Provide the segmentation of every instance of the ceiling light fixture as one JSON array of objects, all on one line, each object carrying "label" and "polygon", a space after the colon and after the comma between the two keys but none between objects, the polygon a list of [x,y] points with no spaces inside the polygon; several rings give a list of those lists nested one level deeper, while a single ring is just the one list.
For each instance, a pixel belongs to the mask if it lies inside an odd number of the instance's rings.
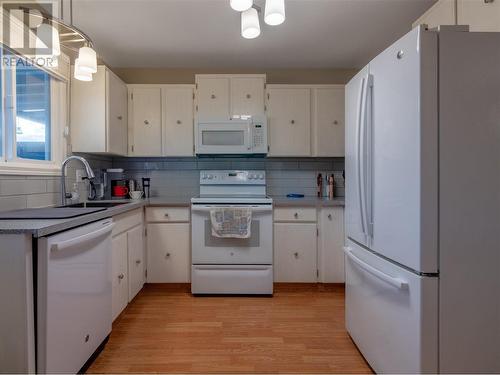
[{"label": "ceiling light fixture", "polygon": [[241,12],[245,11],[251,8],[253,4],[253,0],[230,0],[230,5],[233,10]]},{"label": "ceiling light fixture", "polygon": [[80,59],[76,57],[75,61],[74,70],[74,78],[81,81],[92,81],[92,73],[89,72],[83,69],[80,63]]},{"label": "ceiling light fixture", "polygon": [[243,38],[250,39],[254,39],[260,35],[260,26],[258,14],[257,10],[255,8],[251,8],[241,13],[241,34]]},{"label": "ceiling light fixture", "polygon": [[266,0],[265,6],[264,19],[265,23],[273,26],[282,24],[285,20],[285,7],[284,0]]},{"label": "ceiling light fixture", "polygon": [[97,56],[95,51],[91,48],[87,46],[79,48],[78,61],[79,59],[80,68],[83,72],[90,73],[97,73]]}]

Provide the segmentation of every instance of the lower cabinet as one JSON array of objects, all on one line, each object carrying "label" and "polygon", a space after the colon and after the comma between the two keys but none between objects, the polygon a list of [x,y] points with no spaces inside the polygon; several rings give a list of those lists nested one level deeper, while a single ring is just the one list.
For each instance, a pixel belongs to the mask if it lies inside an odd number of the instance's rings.
[{"label": "lower cabinet", "polygon": [[344,211],[343,207],[320,208],[319,221],[318,254],[319,274],[319,280],[323,283],[345,283],[344,270],[344,254],[343,250],[344,242]]},{"label": "lower cabinet", "polygon": [[142,209],[137,209],[114,217],[114,226],[112,242],[112,315],[113,321],[117,317],[142,288],[145,281],[145,274],[144,265],[145,263],[143,217]]},{"label": "lower cabinet", "polygon": [[186,283],[190,282],[191,264],[191,257],[189,212],[189,208],[167,208],[152,207],[147,209],[146,216],[148,220],[161,221],[159,222],[148,222],[147,227],[147,283]]},{"label": "lower cabinet", "polygon": [[118,235],[112,239],[112,313],[113,321],[117,317],[126,306],[128,302],[128,272],[127,237],[127,233],[123,233]]},{"label": "lower cabinet", "polygon": [[344,237],[344,209],[340,206],[334,207],[324,207],[317,209],[313,207],[275,207],[274,212],[274,282],[335,283],[344,283],[344,257],[343,253]]},{"label": "lower cabinet", "polygon": [[145,280],[145,270],[144,247],[144,236],[143,238],[144,229],[143,225],[140,225],[127,232],[128,263],[128,303],[132,300],[143,287]]},{"label": "lower cabinet", "polygon": [[317,227],[316,223],[274,223],[274,280],[277,282],[317,282]]}]

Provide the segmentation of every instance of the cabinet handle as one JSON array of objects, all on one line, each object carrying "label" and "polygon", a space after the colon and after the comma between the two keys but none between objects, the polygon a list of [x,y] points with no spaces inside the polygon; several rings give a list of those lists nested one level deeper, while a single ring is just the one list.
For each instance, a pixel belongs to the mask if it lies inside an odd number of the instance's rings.
[{"label": "cabinet handle", "polygon": [[169,258],[171,254],[170,253],[166,253],[165,257],[168,258]]},{"label": "cabinet handle", "polygon": [[252,98],[251,97],[251,94],[247,94],[246,97],[248,99]]},{"label": "cabinet handle", "polygon": [[294,217],[297,219],[299,215],[297,214],[299,213],[294,213]]},{"label": "cabinet handle", "polygon": [[139,259],[135,261],[137,263],[135,264],[140,264],[141,262],[141,260]]},{"label": "cabinet handle", "polygon": [[211,96],[211,99],[215,99],[216,97],[215,93],[214,95],[213,93]]},{"label": "cabinet handle", "polygon": [[149,121],[148,120],[144,120],[144,124],[149,125]]},{"label": "cabinet handle", "polygon": [[124,274],[123,273],[118,275],[118,279],[120,280],[124,279]]},{"label": "cabinet handle", "polygon": [[165,213],[164,216],[166,218],[170,217],[169,216],[169,213]]},{"label": "cabinet handle", "polygon": [[176,122],[177,124],[181,124],[183,122],[181,120],[177,120]]},{"label": "cabinet handle", "polygon": [[295,120],[291,120],[290,122],[291,124],[295,124]]},{"label": "cabinet handle", "polygon": [[124,118],[121,116],[117,116],[117,117],[118,120],[122,120]]},{"label": "cabinet handle", "polygon": [[333,125],[338,125],[338,121],[336,120],[334,120],[333,123]]},{"label": "cabinet handle", "polygon": [[300,253],[296,252],[294,254],[295,259],[298,259],[299,258],[299,254]]},{"label": "cabinet handle", "polygon": [[328,214],[328,219],[331,220],[332,220],[332,215],[330,214]]}]

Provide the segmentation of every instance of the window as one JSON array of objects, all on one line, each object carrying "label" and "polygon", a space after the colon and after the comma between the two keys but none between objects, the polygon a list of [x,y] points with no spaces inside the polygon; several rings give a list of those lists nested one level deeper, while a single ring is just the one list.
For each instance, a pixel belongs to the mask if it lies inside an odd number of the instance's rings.
[{"label": "window", "polygon": [[64,145],[62,131],[66,121],[65,117],[67,101],[67,84],[55,78],[47,72],[25,60],[12,54],[0,45],[0,57],[2,62],[0,78],[1,97],[0,114],[1,119],[0,136],[0,173],[32,173],[54,174],[58,172],[63,154]]}]

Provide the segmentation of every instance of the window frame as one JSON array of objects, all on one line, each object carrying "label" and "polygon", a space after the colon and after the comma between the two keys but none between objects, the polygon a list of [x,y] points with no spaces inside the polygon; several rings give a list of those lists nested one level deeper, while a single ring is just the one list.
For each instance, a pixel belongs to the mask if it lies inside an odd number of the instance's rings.
[{"label": "window frame", "polygon": [[[16,68],[12,67],[8,69],[2,68],[0,74],[2,75],[1,79],[2,111],[4,118],[2,131],[3,152],[0,156],[0,175],[8,174],[11,175],[46,175],[57,176],[61,174],[61,164],[66,154],[66,138],[64,134],[67,133],[68,126],[69,90],[69,82],[64,81],[43,69],[37,68],[46,72],[50,77],[50,104],[51,108],[50,125],[51,160],[39,160],[18,158],[16,150],[16,141],[15,130],[12,135],[8,130],[8,118],[12,121],[15,117],[17,113],[16,96]],[[11,108],[6,107],[9,101],[6,95],[6,86],[9,82],[13,94]],[[12,158],[8,157],[10,151],[12,154]],[[10,79],[6,80],[7,75],[10,75]],[[24,57],[16,56],[21,59]]]}]

